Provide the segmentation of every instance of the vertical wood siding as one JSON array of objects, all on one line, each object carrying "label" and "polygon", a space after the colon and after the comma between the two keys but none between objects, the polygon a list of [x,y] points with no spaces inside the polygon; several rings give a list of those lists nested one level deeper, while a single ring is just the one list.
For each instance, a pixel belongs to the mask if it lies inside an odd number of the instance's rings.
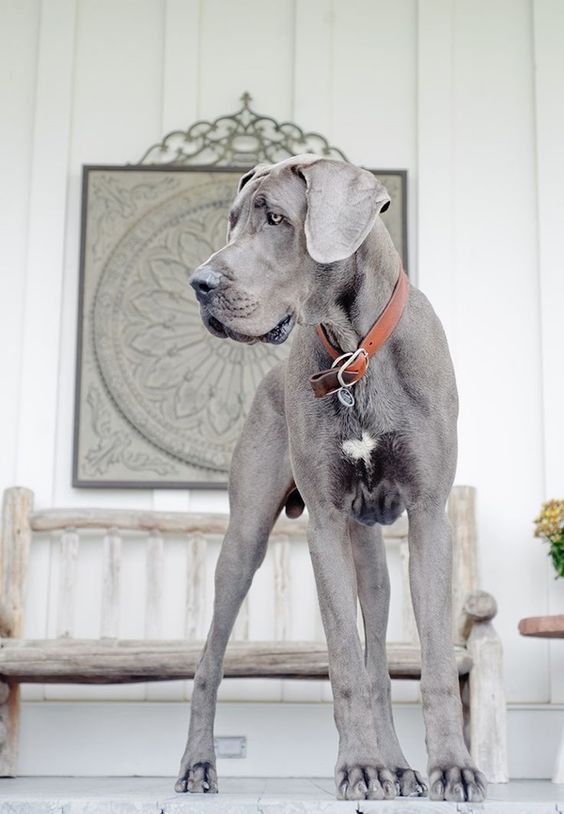
[{"label": "vertical wood siding", "polygon": [[[551,579],[543,547],[531,537],[531,522],[542,499],[564,494],[561,354],[562,251],[564,165],[562,158],[564,119],[560,81],[563,71],[564,12],[559,0],[398,0],[239,0],[0,0],[0,93],[2,101],[0,228],[0,363],[4,384],[0,410],[0,487],[19,482],[35,490],[39,506],[75,504],[225,511],[226,497],[215,492],[154,492],[127,490],[74,490],[70,487],[80,204],[81,164],[136,161],[146,147],[170,129],[235,109],[242,91],[251,91],[256,109],[319,130],[360,164],[409,169],[410,267],[444,321],[456,363],[461,397],[459,482],[473,483],[478,489],[481,582],[499,601],[498,626],[504,640],[508,693],[510,702],[562,702],[563,649],[520,639],[515,628],[520,616],[562,607],[564,589]],[[66,568],[77,567],[76,628],[96,636],[95,627],[181,636],[208,618],[211,596],[202,594],[201,569],[210,574],[218,548],[187,557],[181,540],[163,552],[158,537],[137,545],[149,547],[154,580],[145,600],[139,587],[148,580],[143,552],[124,540],[122,554],[133,562],[137,578],[122,585],[123,619],[89,620],[87,600],[99,583],[89,569],[88,543],[82,544],[74,566],[71,531],[62,543],[46,539],[34,549],[26,636],[63,633],[67,610],[60,605]],[[265,595],[259,575],[236,635],[259,628],[274,637],[290,626],[294,634],[318,624],[306,552],[288,551],[281,542],[264,565],[276,571],[288,557],[293,583],[312,593],[312,618],[296,620],[285,604],[287,586],[280,579],[275,597]],[[265,698],[318,699],[327,691],[315,683],[302,688],[287,682],[264,687]],[[168,697],[166,689],[121,688],[115,698]],[[80,697],[84,689],[50,688],[48,698]],[[49,596],[39,578],[51,569]],[[232,697],[245,698],[243,684]]]}]

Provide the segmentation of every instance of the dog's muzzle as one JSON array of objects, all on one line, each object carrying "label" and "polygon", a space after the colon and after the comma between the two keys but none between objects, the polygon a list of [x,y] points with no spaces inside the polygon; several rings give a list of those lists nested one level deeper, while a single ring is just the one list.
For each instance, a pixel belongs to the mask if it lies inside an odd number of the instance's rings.
[{"label": "dog's muzzle", "polygon": [[294,326],[295,320],[293,314],[286,314],[274,327],[264,334],[260,335],[247,335],[235,330],[221,321],[213,314],[212,301],[214,295],[222,283],[222,274],[211,267],[204,266],[194,272],[189,281],[196,294],[197,299],[200,304],[202,319],[206,327],[211,333],[219,338],[230,338],[236,341],[251,344],[257,342],[261,342],[278,345],[286,341]]}]

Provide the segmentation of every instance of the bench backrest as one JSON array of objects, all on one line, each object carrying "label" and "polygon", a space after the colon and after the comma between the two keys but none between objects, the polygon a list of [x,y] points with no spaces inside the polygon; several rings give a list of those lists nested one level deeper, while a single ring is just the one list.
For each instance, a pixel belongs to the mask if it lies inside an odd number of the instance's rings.
[{"label": "bench backrest", "polygon": [[[204,639],[211,611],[213,565],[229,520],[226,515],[129,510],[83,509],[78,508],[34,510],[32,491],[16,486],[4,492],[0,549],[0,631],[3,635],[22,636],[26,575],[32,541],[50,536],[50,567],[44,578],[50,580],[51,636],[60,637],[85,636],[84,630],[75,630],[75,617],[80,588],[81,552],[88,550],[87,583],[97,601],[87,635],[91,637],[125,637],[119,623],[123,604],[135,602],[138,628],[131,637]],[[237,640],[262,639],[282,641],[296,639],[323,639],[305,538],[306,520],[279,519],[272,533],[268,556],[240,613],[233,636]],[[455,624],[454,639],[460,640],[460,611],[466,595],[477,588],[475,489],[467,486],[455,486],[448,501],[448,511],[453,531],[453,603]],[[396,576],[393,587],[392,638],[404,641],[418,641],[408,586],[407,522],[404,517],[384,530],[390,564]],[[173,609],[170,598],[174,592],[183,594],[183,610],[179,612],[178,601]],[[135,539],[133,566],[125,551]],[[165,547],[175,545],[173,561],[168,561]],[[270,603],[270,623],[262,608]],[[168,621],[175,616],[174,631]],[[253,591],[256,599],[252,613]]]}]

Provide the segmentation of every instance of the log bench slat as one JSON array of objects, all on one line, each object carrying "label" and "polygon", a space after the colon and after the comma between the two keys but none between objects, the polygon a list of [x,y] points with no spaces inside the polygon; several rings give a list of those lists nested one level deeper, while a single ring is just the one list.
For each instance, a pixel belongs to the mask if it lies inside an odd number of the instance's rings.
[{"label": "log bench slat", "polygon": [[[106,530],[110,528],[128,531],[151,531],[158,528],[162,533],[183,534],[224,535],[227,529],[229,517],[224,514],[210,513],[206,515],[186,512],[172,512],[108,509],[84,509],[71,507],[67,509],[49,509],[31,512],[29,516],[29,525],[32,531],[37,532],[59,531],[66,528],[96,530]],[[303,539],[307,524],[304,519],[292,520],[280,516],[270,535],[271,540],[280,536]],[[404,539],[407,535],[408,526],[406,517],[402,516],[392,526],[386,527],[386,539]]]},{"label": "log bench slat", "polygon": [[[86,639],[45,640],[4,639],[0,641],[0,676],[26,683],[72,683],[107,684],[186,679],[193,678],[205,643],[180,640],[148,640]],[[224,676],[230,678],[294,678],[318,680],[328,678],[328,659],[326,645],[320,642],[290,642],[231,642],[226,652]],[[407,643],[389,643],[386,647],[391,678],[406,679],[419,679],[421,671],[421,655],[418,647]],[[459,676],[469,675],[472,665],[472,660],[466,648],[460,646],[455,649]]]}]

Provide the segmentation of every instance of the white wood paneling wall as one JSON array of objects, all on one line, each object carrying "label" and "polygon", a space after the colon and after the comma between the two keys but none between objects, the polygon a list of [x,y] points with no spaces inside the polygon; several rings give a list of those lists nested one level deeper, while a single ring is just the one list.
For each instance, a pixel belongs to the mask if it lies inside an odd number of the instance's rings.
[{"label": "white wood paneling wall", "polygon": [[457,345],[456,354],[461,403],[460,477],[470,480],[480,478],[480,527],[482,539],[482,569],[484,586],[498,594],[501,574],[507,596],[519,585],[509,608],[506,598],[498,624],[506,649],[508,698],[539,702],[547,699],[546,642],[521,641],[515,627],[520,615],[528,615],[544,593],[546,566],[542,549],[530,539],[531,522],[543,495],[540,336],[536,244],[536,206],[530,6],[526,0],[499,0],[493,4],[480,0],[472,5],[460,3],[455,10],[455,121],[454,189]]},{"label": "white wood paneling wall", "polygon": [[[357,163],[409,170],[410,268],[443,319],[456,363],[461,397],[459,480],[478,487],[482,585],[496,594],[500,609],[498,627],[504,640],[508,697],[515,704],[564,703],[564,647],[520,639],[515,628],[521,616],[563,609],[564,586],[552,579],[544,547],[532,538],[532,521],[543,499],[564,496],[564,446],[562,357],[564,132],[564,3],[551,0],[237,0],[0,0],[0,366],[4,385],[0,408],[0,487],[18,482],[33,489],[41,506],[72,504],[227,510],[226,496],[215,492],[74,490],[70,487],[77,298],[81,164],[137,161],[145,148],[169,130],[236,109],[242,91],[251,91],[256,109],[324,133]],[[59,541],[43,540],[35,547],[27,625],[29,636],[56,632]],[[157,540],[151,542],[167,593],[178,592],[185,560],[184,541],[176,541],[162,557]],[[137,629],[138,584],[145,584],[141,552],[129,556],[138,580],[123,584],[130,616],[120,620],[123,635]],[[249,626],[277,634],[260,575],[249,609]],[[264,685],[264,698],[320,699],[321,686]],[[121,688],[112,698],[167,700],[188,691],[177,687]],[[89,629],[87,592],[95,590],[85,545],[75,565],[86,586],[80,627]],[[185,619],[171,599],[157,624],[165,635],[182,635]],[[92,698],[92,688],[27,689],[27,698]],[[300,554],[291,553],[291,573],[311,591]],[[245,699],[247,685],[235,681],[227,697]],[[207,552],[206,569],[213,569],[213,552]],[[280,548],[269,567],[288,554]]]},{"label": "white wood paneling wall", "polygon": [[0,246],[0,338],[3,390],[1,414],[3,428],[0,461],[0,475],[3,485],[15,479],[18,453],[18,439],[17,435],[23,330],[24,297],[28,246],[29,199],[38,53],[39,19],[37,3],[33,0],[27,2],[3,4],[0,28],[0,52],[2,59],[0,82],[2,145],[0,152]]},{"label": "white wood paneling wall", "polygon": [[[536,145],[538,249],[538,280],[540,307],[542,385],[544,486],[547,494],[560,496],[564,491],[564,477],[562,464],[564,445],[564,424],[561,408],[564,396],[564,380],[562,374],[564,280],[563,275],[564,196],[564,165],[562,146],[564,142],[564,97],[558,88],[564,72],[564,53],[561,46],[564,35],[564,5],[556,0],[536,0],[533,7],[532,26],[533,30],[535,127]],[[556,642],[550,645],[550,671],[551,701],[564,703],[564,649],[558,647]],[[564,585],[550,577],[548,609],[553,613],[559,613],[564,606]]]}]

